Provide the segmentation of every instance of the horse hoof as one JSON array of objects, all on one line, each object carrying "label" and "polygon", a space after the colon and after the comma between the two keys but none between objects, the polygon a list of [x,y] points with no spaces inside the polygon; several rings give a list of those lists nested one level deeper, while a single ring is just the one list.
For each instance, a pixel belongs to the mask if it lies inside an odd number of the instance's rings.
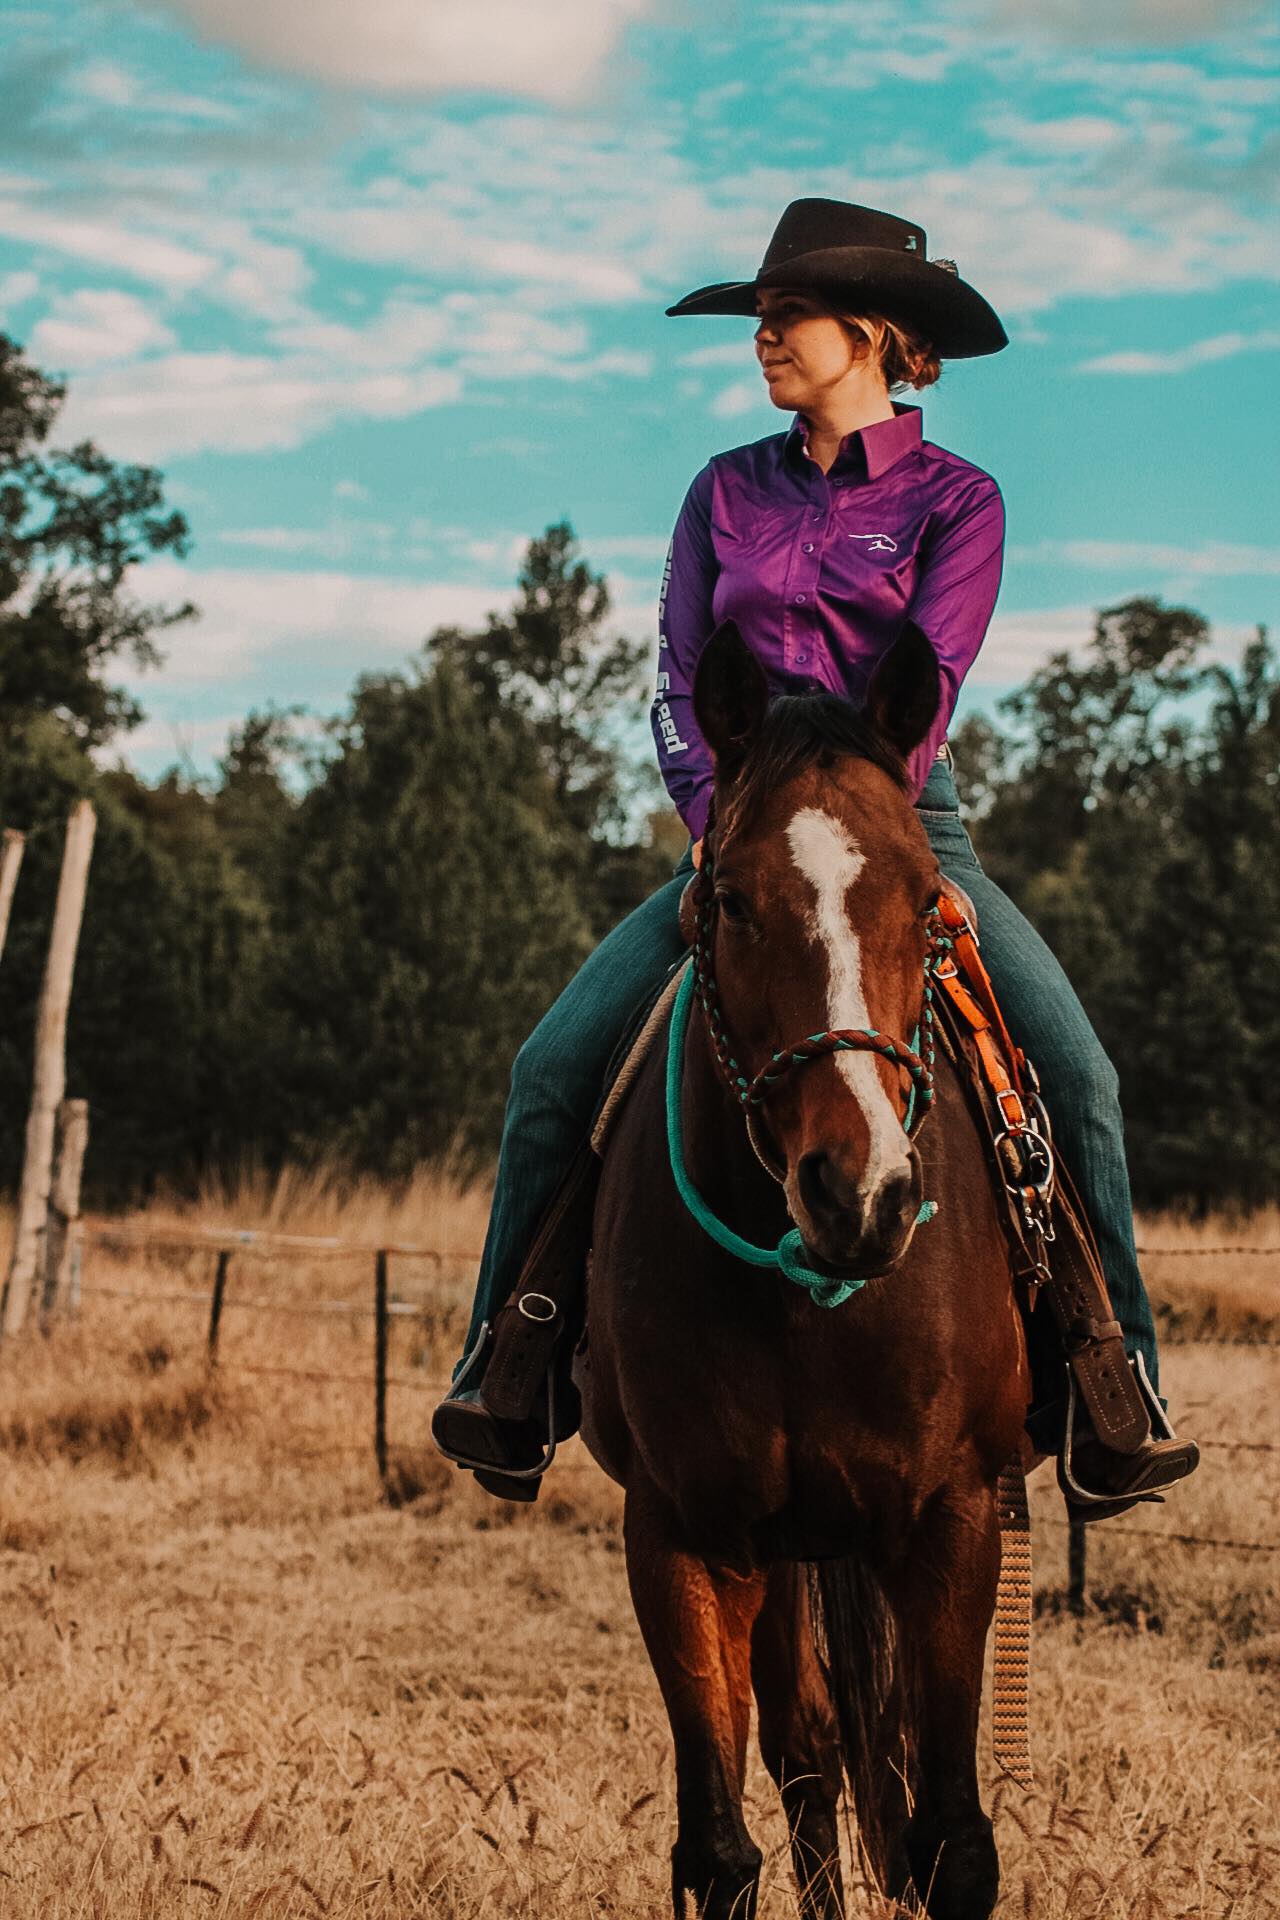
[{"label": "horse hoof", "polygon": [[984,1818],[969,1829],[948,1833],[933,1829],[926,1833],[909,1826],[906,1841],[913,1883],[929,1920],[987,1920],[996,1905],[999,1889],[999,1864],[990,1821]]},{"label": "horse hoof", "polygon": [[763,1862],[762,1852],[753,1846],[733,1855],[682,1849],[678,1842],[672,1853],[673,1910],[677,1920],[682,1920],[686,1912],[686,1894],[690,1897],[697,1920],[756,1920],[759,1878]]}]

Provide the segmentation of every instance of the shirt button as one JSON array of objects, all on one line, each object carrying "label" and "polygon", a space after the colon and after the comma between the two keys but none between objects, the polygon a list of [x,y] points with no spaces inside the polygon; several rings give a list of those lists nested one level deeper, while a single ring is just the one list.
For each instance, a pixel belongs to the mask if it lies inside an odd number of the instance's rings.
[{"label": "shirt button", "polygon": [[814,550],[814,542],[804,542],[801,550],[806,554],[811,554]]},{"label": "shirt button", "polygon": [[795,604],[800,605],[805,604],[807,596],[802,593],[795,595]]},{"label": "shirt button", "polygon": [[798,664],[807,664],[808,656],[806,652],[801,651],[797,653],[795,657]]}]

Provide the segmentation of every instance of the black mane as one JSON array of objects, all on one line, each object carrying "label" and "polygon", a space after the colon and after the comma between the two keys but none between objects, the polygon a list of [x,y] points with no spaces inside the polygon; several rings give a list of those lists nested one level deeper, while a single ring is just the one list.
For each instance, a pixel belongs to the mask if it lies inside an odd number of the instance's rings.
[{"label": "black mane", "polygon": [[827,766],[840,756],[866,759],[890,777],[904,793],[908,790],[907,763],[847,700],[826,692],[777,696],[769,705],[761,731],[755,739],[733,787],[732,806],[735,827],[747,822],[770,794],[809,765]]}]

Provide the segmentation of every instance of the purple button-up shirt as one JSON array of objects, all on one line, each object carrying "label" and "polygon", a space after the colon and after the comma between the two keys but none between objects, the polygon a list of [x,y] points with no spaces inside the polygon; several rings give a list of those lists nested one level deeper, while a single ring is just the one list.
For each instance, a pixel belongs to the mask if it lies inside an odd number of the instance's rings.
[{"label": "purple button-up shirt", "polygon": [[788,431],[712,457],[689,489],[674,531],[660,597],[658,673],[652,720],[663,781],[695,841],[704,831],[712,783],[711,757],[693,714],[692,684],[700,652],[717,625],[731,617],[761,661],[773,692],[829,690],[861,706],[873,667],[910,618],[933,643],[941,667],[942,699],[933,730],[911,759],[913,791],[919,793],[950,721],[963,679],[978,652],[995,606],[1001,573],[1004,520],[1000,489],[986,472],[922,438],[920,409],[894,403],[894,417],[846,436],[828,475],[807,453],[808,424],[798,415]]}]

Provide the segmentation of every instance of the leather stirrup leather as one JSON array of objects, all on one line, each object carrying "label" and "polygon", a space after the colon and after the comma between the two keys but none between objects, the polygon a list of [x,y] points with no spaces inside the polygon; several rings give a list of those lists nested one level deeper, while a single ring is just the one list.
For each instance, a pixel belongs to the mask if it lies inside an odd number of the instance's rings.
[{"label": "leather stirrup leather", "polygon": [[570,1319],[580,1304],[597,1186],[602,1162],[584,1142],[554,1194],[511,1296],[494,1318],[493,1349],[484,1373],[481,1391],[484,1404],[499,1420],[518,1421],[530,1418],[545,1388],[547,1378]]}]

